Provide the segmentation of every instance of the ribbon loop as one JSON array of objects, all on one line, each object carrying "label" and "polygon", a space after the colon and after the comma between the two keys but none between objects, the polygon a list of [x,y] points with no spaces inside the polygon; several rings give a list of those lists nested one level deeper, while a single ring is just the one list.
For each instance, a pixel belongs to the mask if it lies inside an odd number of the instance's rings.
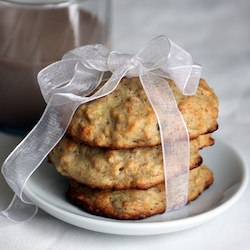
[{"label": "ribbon loop", "polygon": [[[189,152],[189,138],[186,126],[182,116],[178,108],[170,87],[168,83],[164,78],[171,78],[183,94],[190,95],[195,94],[199,82],[201,67],[194,63],[190,54],[164,36],[159,36],[150,41],[135,55],[127,54],[111,51],[99,44],[80,47],[66,53],[61,60],[40,71],[38,75],[38,81],[43,97],[48,104],[43,115],[38,123],[22,142],[15,149],[5,161],[2,168],[3,174],[7,182],[17,195],[13,203],[4,211],[0,212],[0,215],[6,216],[15,221],[22,221],[32,217],[38,208],[25,196],[25,185],[32,174],[38,167],[48,154],[63,137],[75,111],[82,104],[106,96],[116,89],[121,79],[125,76],[130,77],[139,76],[143,87],[154,110],[158,120],[162,144],[163,164],[165,176],[166,198],[167,204],[166,211],[178,208],[186,204],[188,192]],[[97,91],[93,95],[89,96],[98,86],[108,71],[113,73],[107,82]],[[21,208],[26,215],[22,217],[18,216]],[[168,176],[175,176],[169,180]]]},{"label": "ribbon loop", "polygon": [[84,65],[86,67],[90,69],[95,69],[99,71],[108,71],[107,62],[107,58],[110,52],[111,51],[101,44],[97,44],[93,45],[88,45],[78,48],[72,50],[68,52],[63,56],[62,60],[76,58],[80,59]]}]

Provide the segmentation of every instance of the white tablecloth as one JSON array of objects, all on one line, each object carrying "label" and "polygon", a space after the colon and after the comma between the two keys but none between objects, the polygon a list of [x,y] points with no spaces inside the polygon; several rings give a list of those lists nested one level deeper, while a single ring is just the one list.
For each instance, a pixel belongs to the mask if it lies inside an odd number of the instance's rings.
[{"label": "white tablecloth", "polygon": [[[115,0],[113,6],[113,48],[125,52],[135,52],[147,41],[157,35],[164,34],[191,53],[197,62],[203,65],[202,77],[213,87],[220,100],[219,129],[218,133],[227,141],[239,148],[248,163],[250,159],[250,29],[250,2],[246,0],[212,0],[208,1],[192,0],[185,1],[145,0]],[[72,226],[54,218],[40,210],[36,216],[31,221],[21,224],[15,224],[0,216],[0,249],[93,249],[223,249],[250,249],[250,218],[249,207],[250,185],[237,203],[230,208],[226,212],[210,222],[190,230],[164,235],[140,237],[108,235],[89,231]],[[11,197],[11,192],[3,188],[3,182],[0,177],[0,205]],[[1,142],[0,154],[3,158],[11,148],[4,145],[17,143],[14,138],[7,143]]]}]

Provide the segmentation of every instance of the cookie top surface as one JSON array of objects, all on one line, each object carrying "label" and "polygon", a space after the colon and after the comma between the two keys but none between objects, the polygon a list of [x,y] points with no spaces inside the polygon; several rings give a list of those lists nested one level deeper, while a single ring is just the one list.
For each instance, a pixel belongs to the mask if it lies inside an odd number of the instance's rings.
[{"label": "cookie top surface", "polygon": [[[159,145],[161,141],[160,136],[157,119],[138,77],[129,79],[123,78],[116,89],[110,94],[102,98],[81,105],[76,111],[68,128],[67,133],[71,135],[74,140],[82,142],[92,146],[107,147],[116,149],[131,148],[142,146],[152,146]],[[176,99],[176,101],[186,123],[189,134],[191,139],[196,138],[202,134],[214,131],[217,127],[216,119],[218,115],[218,101],[214,92],[202,78],[199,84],[199,88],[194,96],[184,96],[178,89],[173,81],[169,80],[169,84]]]},{"label": "cookie top surface", "polygon": [[[71,185],[67,195],[72,202],[90,212],[95,214],[120,219],[140,219],[164,212],[166,207],[165,196],[165,188],[164,184],[160,184],[146,190],[131,189],[127,190],[105,190],[91,189],[72,180]],[[205,166],[203,165],[190,171],[189,186],[188,201],[191,201],[195,199],[207,188],[213,183],[213,173]]]},{"label": "cookie top surface", "polygon": [[[146,189],[160,183],[164,182],[164,173],[162,165],[162,150],[161,145],[150,147],[140,147],[132,149],[127,149],[113,150],[105,148],[91,147],[84,144],[74,142],[73,140],[65,136],[52,151],[49,156],[50,160],[61,174],[71,179],[73,179],[92,188],[111,189],[126,189],[133,188]],[[199,149],[213,144],[214,140],[211,138],[211,134],[200,135],[197,139],[190,140],[190,169],[194,168],[198,166],[202,163],[202,159],[198,152]],[[180,170],[176,167],[176,176]]]}]

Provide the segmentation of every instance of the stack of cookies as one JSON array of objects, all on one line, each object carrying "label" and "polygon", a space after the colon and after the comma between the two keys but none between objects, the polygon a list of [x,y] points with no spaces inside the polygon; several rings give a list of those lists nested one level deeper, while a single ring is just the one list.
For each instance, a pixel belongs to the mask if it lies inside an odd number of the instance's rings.
[{"label": "stack of cookies", "polygon": [[[166,207],[164,176],[160,135],[157,119],[140,82],[139,78],[123,78],[115,91],[104,97],[82,105],[77,110],[73,117],[66,134],[49,155],[50,160],[54,165],[58,172],[70,179],[70,187],[67,193],[68,198],[75,204],[92,213],[99,215],[120,219],[140,219],[164,212]],[[213,183],[213,174],[203,163],[198,151],[207,146],[213,145],[212,132],[217,129],[218,101],[216,95],[202,78],[195,96],[184,96],[178,89],[172,80],[168,80],[179,108],[186,123],[190,139],[190,168],[188,201],[193,200]]]}]

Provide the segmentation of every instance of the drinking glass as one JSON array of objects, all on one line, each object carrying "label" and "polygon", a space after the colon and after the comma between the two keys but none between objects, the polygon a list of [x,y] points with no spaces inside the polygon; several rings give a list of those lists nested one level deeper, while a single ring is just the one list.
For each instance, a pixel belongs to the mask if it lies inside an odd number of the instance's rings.
[{"label": "drinking glass", "polygon": [[60,59],[63,55],[67,51],[80,46],[93,43],[101,43],[110,48],[110,14],[111,16],[110,0],[71,0],[67,1],[51,0],[26,0],[4,1],[0,1],[0,129],[6,131],[13,132],[28,131],[39,119],[45,107],[45,103],[42,97],[37,81],[37,75],[40,70],[46,66]]}]

